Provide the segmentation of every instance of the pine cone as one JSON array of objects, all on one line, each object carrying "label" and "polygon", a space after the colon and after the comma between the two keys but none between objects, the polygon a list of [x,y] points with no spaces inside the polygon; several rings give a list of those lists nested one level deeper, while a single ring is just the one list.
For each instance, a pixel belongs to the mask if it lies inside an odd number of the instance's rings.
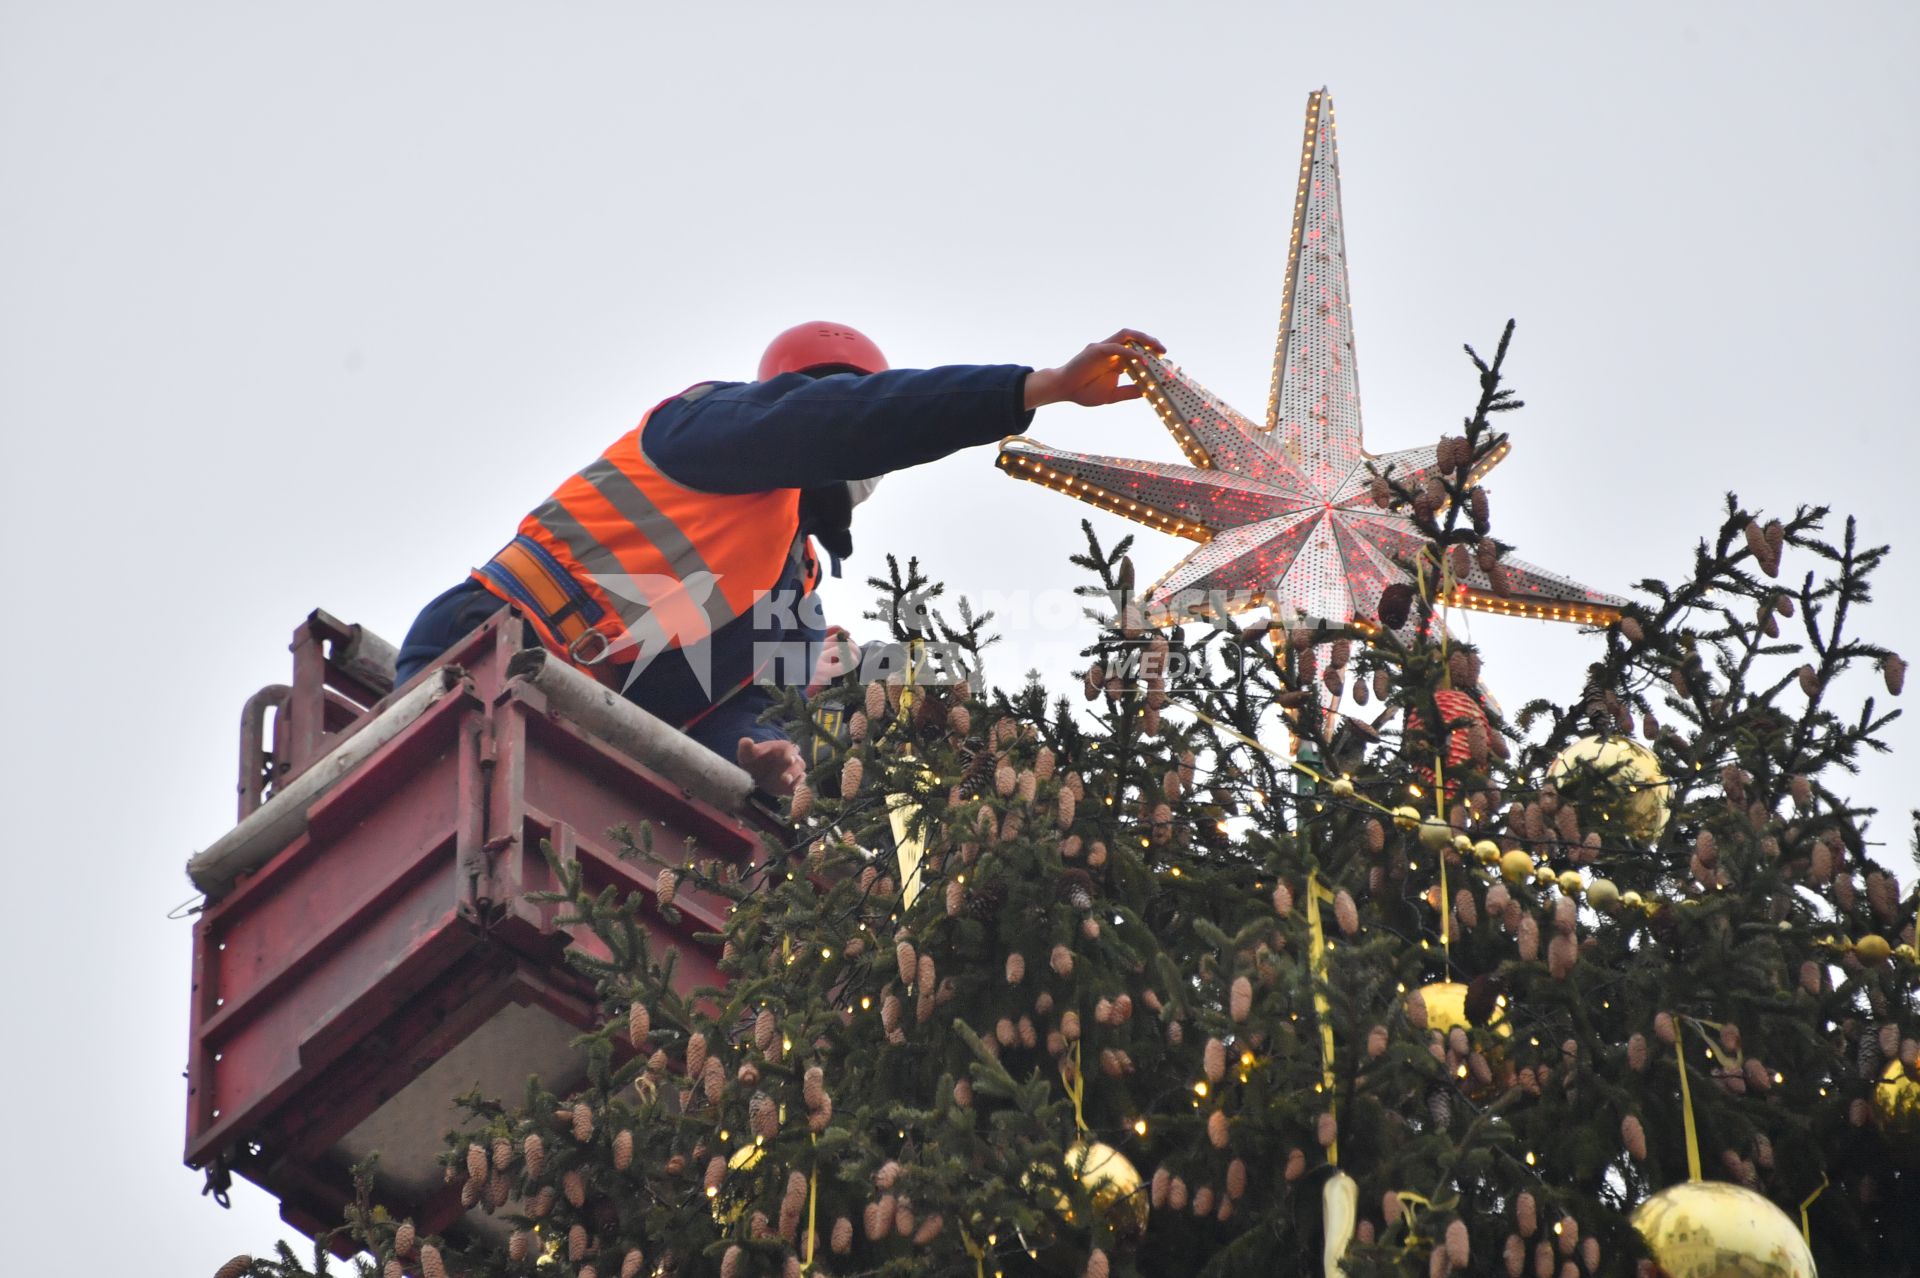
[{"label": "pine cone", "polygon": [[583,1206],[586,1198],[584,1175],[577,1169],[572,1169],[564,1173],[561,1181],[562,1191],[569,1204],[577,1209]]},{"label": "pine cone", "polygon": [[843,800],[851,800],[858,794],[864,775],[864,765],[858,755],[848,757],[843,765],[840,780],[840,795]]},{"label": "pine cone", "polygon": [[1623,1145],[1635,1160],[1644,1162],[1647,1156],[1647,1147],[1644,1129],[1640,1121],[1636,1116],[1629,1114],[1621,1120],[1621,1133]]},{"label": "pine cone", "polygon": [[639,1278],[644,1266],[644,1255],[640,1248],[632,1248],[625,1253],[619,1273],[621,1278]]},{"label": "pine cone", "polygon": [[420,1247],[420,1261],[422,1278],[446,1278],[446,1269],[439,1250],[430,1244]]},{"label": "pine cone", "polygon": [[994,787],[996,794],[1003,798],[1010,797],[1016,788],[1018,778],[1015,770],[1009,761],[1002,759],[997,762],[994,773]]},{"label": "pine cone", "polygon": [[756,1136],[768,1142],[778,1136],[778,1122],[777,1109],[772,1099],[765,1092],[756,1092],[749,1101],[749,1130]]},{"label": "pine cone", "polygon": [[1486,489],[1476,486],[1468,493],[1468,507],[1470,520],[1476,532],[1484,537],[1490,526],[1489,498]]},{"label": "pine cone", "polygon": [[1538,1224],[1537,1203],[1530,1191],[1523,1191],[1515,1198],[1515,1217],[1520,1236],[1524,1238],[1531,1238],[1536,1231]]},{"label": "pine cone", "polygon": [[625,1171],[630,1167],[634,1150],[634,1136],[630,1130],[622,1130],[615,1136],[613,1144],[613,1163],[616,1170]]},{"label": "pine cone", "polygon": [[812,810],[816,795],[804,779],[796,783],[790,802],[790,819],[796,822],[804,820]]},{"label": "pine cone", "polygon": [[918,968],[917,952],[909,939],[902,938],[897,941],[895,946],[896,966],[901,982],[910,985],[914,982]]},{"label": "pine cone", "polygon": [[571,1120],[572,1135],[577,1142],[585,1143],[591,1140],[594,1129],[594,1119],[591,1107],[585,1101],[575,1102],[572,1109]]},{"label": "pine cone", "polygon": [[1445,1230],[1444,1243],[1446,1258],[1454,1269],[1465,1269],[1469,1260],[1469,1237],[1467,1228],[1463,1221],[1456,1218],[1449,1223]]},{"label": "pine cone", "polygon": [[1253,998],[1253,988],[1249,978],[1243,975],[1235,978],[1230,987],[1229,1008],[1232,1020],[1236,1023],[1244,1023],[1251,1011]]},{"label": "pine cone", "polygon": [[881,1007],[881,1019],[883,1028],[890,1035],[900,1027],[903,1005],[897,994],[890,991],[883,996]]},{"label": "pine cone", "polygon": [[1343,935],[1352,936],[1359,930],[1359,921],[1357,907],[1351,895],[1343,888],[1336,893],[1334,904],[1334,911],[1337,924]]},{"label": "pine cone", "polygon": [[245,1253],[235,1256],[215,1271],[214,1278],[239,1278],[250,1270],[253,1264],[253,1258]]},{"label": "pine cone", "polygon": [[664,868],[658,872],[656,880],[657,906],[663,910],[674,905],[679,879],[678,873],[669,868]]},{"label": "pine cone", "polygon": [[1405,626],[1411,611],[1414,595],[1413,587],[1403,582],[1396,582],[1388,585],[1382,592],[1376,609],[1379,620],[1386,629],[1397,630]]},{"label": "pine cone", "polygon": [[1906,662],[1896,654],[1890,654],[1880,662],[1880,667],[1889,695],[1899,696],[1903,690]]},{"label": "pine cone", "polygon": [[787,1187],[780,1204],[778,1216],[778,1232],[781,1238],[791,1245],[795,1240],[801,1214],[805,1207],[809,1191],[809,1183],[806,1175],[798,1170],[790,1172]]},{"label": "pine cone", "polygon": [[508,1258],[515,1263],[524,1263],[532,1251],[532,1236],[528,1231],[515,1229],[510,1235],[508,1245]]}]

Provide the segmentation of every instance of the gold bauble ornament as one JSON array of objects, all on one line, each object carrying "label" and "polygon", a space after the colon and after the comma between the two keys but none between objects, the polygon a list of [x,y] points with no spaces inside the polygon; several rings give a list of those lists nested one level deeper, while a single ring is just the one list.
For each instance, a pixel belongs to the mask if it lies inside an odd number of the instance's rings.
[{"label": "gold bauble ornament", "polygon": [[1393,809],[1391,816],[1396,827],[1403,830],[1411,830],[1417,828],[1422,822],[1422,814],[1418,809],[1411,806],[1403,805]]},{"label": "gold bauble ornament", "polygon": [[[717,1224],[730,1225],[742,1217],[748,1198],[736,1192],[731,1193],[725,1184],[711,1199],[711,1213]],[[751,1172],[765,1157],[765,1148],[757,1142],[740,1146],[727,1159],[729,1174]]]},{"label": "gold bauble ornament", "polygon": [[1868,934],[1852,942],[1852,951],[1861,962],[1870,967],[1876,967],[1886,962],[1892,955],[1892,946],[1885,938],[1875,934]]},{"label": "gold bauble ornament", "polygon": [[1334,779],[1329,784],[1329,792],[1332,796],[1345,799],[1354,797],[1356,790],[1354,783],[1349,777],[1342,776]]},{"label": "gold bauble ornament", "polygon": [[1531,876],[1534,868],[1531,856],[1523,850],[1515,849],[1507,852],[1500,858],[1500,869],[1504,877],[1516,884]]},{"label": "gold bauble ornament", "polygon": [[1920,1149],[1913,1148],[1914,1142],[1920,1142],[1920,1076],[1896,1059],[1889,1062],[1872,1094],[1872,1114],[1876,1126],[1889,1141],[1906,1145],[1904,1161],[1911,1162],[1920,1157]]},{"label": "gold bauble ornament", "polygon": [[1609,911],[1622,902],[1623,898],[1616,884],[1605,878],[1596,878],[1587,887],[1586,892],[1588,903],[1598,910]]},{"label": "gold bauble ornament", "polygon": [[[1467,1029],[1473,1028],[1466,1013],[1465,1004],[1469,987],[1460,982],[1434,982],[1422,987],[1419,992],[1426,1010],[1426,1028],[1444,1034],[1456,1027]],[[1502,1037],[1511,1037],[1512,1027],[1505,1019],[1504,1012],[1497,1006],[1486,1027],[1493,1030]]]},{"label": "gold bauble ornament", "polygon": [[1654,1260],[1666,1278],[1816,1278],[1815,1263],[1796,1223],[1773,1202],[1753,1191],[1727,1182],[1690,1180],[1656,1193],[1635,1209],[1630,1221],[1645,1241]]},{"label": "gold bauble ornament", "polygon": [[[1066,1175],[1081,1182],[1094,1209],[1123,1244],[1135,1242],[1146,1233],[1150,1206],[1146,1185],[1136,1167],[1119,1151],[1106,1143],[1081,1141],[1068,1148],[1063,1163]],[[1028,1189],[1040,1181],[1039,1192],[1068,1225],[1078,1224],[1071,1196],[1058,1186],[1059,1174],[1037,1167],[1021,1180]]]},{"label": "gold bauble ornament", "polygon": [[1566,747],[1548,766],[1548,779],[1568,781],[1588,780],[1594,793],[1617,799],[1624,817],[1624,833],[1639,842],[1655,842],[1668,823],[1671,789],[1652,751],[1625,737],[1586,737]]},{"label": "gold bauble ornament", "polygon": [[1472,849],[1475,857],[1481,864],[1492,865],[1498,864],[1502,856],[1498,845],[1490,840],[1483,839],[1474,843]]},{"label": "gold bauble ornament", "polygon": [[1582,879],[1577,871],[1567,870],[1561,872],[1557,877],[1557,884],[1562,893],[1570,896],[1580,891],[1582,884]]}]

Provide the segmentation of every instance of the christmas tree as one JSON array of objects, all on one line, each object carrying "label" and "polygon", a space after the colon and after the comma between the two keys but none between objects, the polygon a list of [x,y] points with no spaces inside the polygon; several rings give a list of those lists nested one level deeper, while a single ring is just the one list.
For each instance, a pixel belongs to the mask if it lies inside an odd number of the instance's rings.
[{"label": "christmas tree", "polygon": [[[847,729],[809,741],[820,761],[791,804],[792,835],[743,872],[631,840],[628,854],[658,867],[656,899],[591,895],[556,862],[572,917],[599,940],[573,956],[599,982],[605,1024],[580,1042],[589,1081],[578,1093],[466,1098],[471,1124],[448,1140],[447,1175],[498,1232],[426,1239],[366,1193],[344,1229],[384,1275],[872,1275],[1639,1274],[1805,1274],[1912,1274],[1920,1249],[1920,983],[1914,913],[1845,778],[1891,718],[1905,663],[1853,631],[1885,552],[1815,507],[1772,518],[1733,499],[1680,575],[1641,582],[1561,697],[1502,712],[1474,648],[1453,638],[1446,617],[1475,571],[1497,588],[1504,554],[1479,477],[1504,444],[1503,336],[1471,414],[1415,482],[1376,465],[1371,499],[1418,529],[1417,543],[1365,615],[1331,627],[1275,616],[1162,617],[1135,589],[1128,547],[1086,534],[1092,633],[1081,699],[989,688],[982,667],[992,619],[953,609],[913,564],[880,580],[877,612],[909,668],[829,690]],[[693,887],[731,902],[725,930],[709,936],[728,984],[683,996],[644,922]],[[305,1273],[287,1251],[230,1273]]]}]

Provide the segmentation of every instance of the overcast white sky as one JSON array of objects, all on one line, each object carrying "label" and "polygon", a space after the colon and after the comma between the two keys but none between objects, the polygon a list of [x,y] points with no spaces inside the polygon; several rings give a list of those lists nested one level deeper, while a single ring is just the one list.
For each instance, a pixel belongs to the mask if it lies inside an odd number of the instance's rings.
[{"label": "overcast white sky", "polygon": [[[286,677],[288,633],[316,605],[398,640],[418,606],[497,548],[522,513],[660,398],[699,378],[747,378],[772,331],[817,316],[865,327],[898,364],[1056,361],[1124,323],[1156,333],[1195,376],[1256,417],[1263,408],[1305,94],[1330,85],[1338,117],[1367,440],[1375,452],[1429,441],[1457,422],[1475,390],[1460,349],[1517,316],[1515,453],[1490,480],[1497,530],[1531,560],[1606,589],[1681,570],[1728,488],[1771,508],[1830,502],[1898,551],[1867,625],[1898,645],[1920,619],[1911,370],[1920,218],[1920,13],[1911,4],[1315,5],[1010,5],[0,2],[0,422],[7,727],[0,749],[16,898],[1,944],[10,981],[8,1202],[153,1274],[192,1276],[283,1234],[264,1195],[245,1186],[223,1214],[180,1166],[189,925],[163,917],[189,893],[180,865],[231,822],[237,710],[254,688]],[[1068,588],[1082,506],[998,475],[988,448],[888,480],[858,526],[855,583],[892,547],[968,593]],[[1570,630],[1482,618],[1472,623],[1503,701],[1571,693],[1596,641]],[[1032,433],[1066,447],[1173,460],[1178,452],[1145,407],[1045,411]],[[1904,722],[1860,783],[1901,866],[1918,736]],[[995,674],[1066,670],[1078,637],[1028,634]],[[1156,575],[1184,545],[1143,533],[1136,559]],[[864,591],[831,586],[829,611],[857,615]]]}]

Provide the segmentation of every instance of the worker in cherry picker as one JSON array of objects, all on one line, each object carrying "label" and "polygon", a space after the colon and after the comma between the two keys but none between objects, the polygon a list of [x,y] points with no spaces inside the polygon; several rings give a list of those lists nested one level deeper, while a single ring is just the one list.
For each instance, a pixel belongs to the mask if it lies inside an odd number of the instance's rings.
[{"label": "worker in cherry picker", "polygon": [[1140,390],[1120,376],[1126,342],[1164,349],[1153,339],[1129,329],[1089,345],[1058,368],[974,364],[894,371],[871,339],[843,325],[819,322],[788,328],[767,346],[754,383],[702,382],[664,401],[521,521],[516,537],[472,575],[428,604],[412,625],[399,654],[397,678],[403,684],[509,602],[519,607],[546,647],[743,768],[769,793],[787,794],[805,773],[801,755],[778,723],[764,720],[792,673],[773,670],[768,654],[826,647],[813,589],[820,576],[817,544],[837,570],[851,548],[850,514],[885,474],[1022,432],[1039,406],[1066,402],[1095,406],[1136,398]]}]

